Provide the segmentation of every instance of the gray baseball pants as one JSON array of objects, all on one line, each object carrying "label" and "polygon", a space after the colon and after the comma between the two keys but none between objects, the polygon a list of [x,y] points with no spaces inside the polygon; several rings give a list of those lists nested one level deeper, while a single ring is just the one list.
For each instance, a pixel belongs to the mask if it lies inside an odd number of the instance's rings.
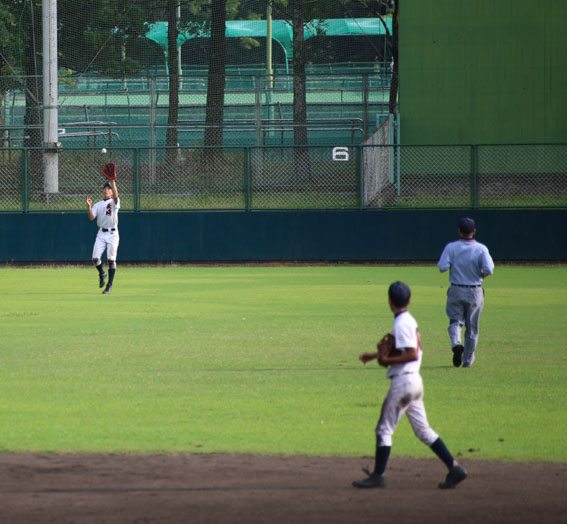
[{"label": "gray baseball pants", "polygon": [[[451,342],[451,347],[458,345],[464,345],[463,359],[463,366],[468,367],[474,362],[476,349],[479,333],[479,320],[484,304],[484,291],[482,287],[459,287],[451,285],[448,290],[447,294],[446,313],[450,321],[448,331]],[[464,344],[462,343],[461,332],[464,325],[465,330]]]}]

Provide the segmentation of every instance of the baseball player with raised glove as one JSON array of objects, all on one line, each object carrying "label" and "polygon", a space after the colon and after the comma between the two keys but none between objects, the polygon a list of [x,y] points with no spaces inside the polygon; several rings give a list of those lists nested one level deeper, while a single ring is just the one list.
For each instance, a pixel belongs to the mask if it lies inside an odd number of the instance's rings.
[{"label": "baseball player with raised glove", "polygon": [[98,230],[97,236],[93,247],[92,260],[99,274],[99,289],[104,287],[107,274],[103,269],[102,256],[106,249],[108,264],[108,279],[103,294],[109,294],[112,288],[116,270],[116,261],[119,242],[118,223],[118,212],[120,208],[120,201],[116,181],[116,166],[114,162],[108,162],[101,170],[107,181],[102,188],[103,200],[93,205],[90,196],[86,197],[88,215],[90,220],[97,220]]},{"label": "baseball player with raised glove", "polygon": [[429,447],[444,463],[449,471],[445,480],[438,485],[441,489],[453,488],[467,476],[466,470],[458,464],[439,436],[429,425],[423,400],[423,384],[420,372],[422,349],[417,322],[408,310],[411,292],[407,285],[398,281],[390,285],[388,293],[390,310],[394,313],[394,321],[392,333],[387,335],[378,343],[377,352],[360,354],[359,358],[364,364],[376,358],[381,366],[388,367],[387,376],[391,381],[390,387],[382,406],[381,414],[376,429],[376,450],[374,471],[366,478],[352,483],[356,488],[383,488],[387,485],[384,475],[391,450],[393,434],[401,417],[406,414],[416,436]]}]

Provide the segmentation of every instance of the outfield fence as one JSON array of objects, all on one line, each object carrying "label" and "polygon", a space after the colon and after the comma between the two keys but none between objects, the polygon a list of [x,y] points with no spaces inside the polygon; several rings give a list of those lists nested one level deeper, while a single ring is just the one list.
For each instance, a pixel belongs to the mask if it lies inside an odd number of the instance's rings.
[{"label": "outfield fence", "polygon": [[[94,143],[90,148],[64,147],[57,150],[58,170],[55,180],[46,181],[45,162],[46,149],[11,146],[0,148],[0,212],[44,212],[84,210],[87,194],[97,200],[104,180],[99,170],[105,162],[114,161],[118,167],[118,183],[123,211],[179,210],[366,209],[513,208],[567,208],[567,144],[435,145],[383,145],[370,142],[330,146],[258,146],[151,148],[114,146],[118,141],[105,134],[90,136]],[[106,153],[101,153],[101,147],[109,148]]]}]

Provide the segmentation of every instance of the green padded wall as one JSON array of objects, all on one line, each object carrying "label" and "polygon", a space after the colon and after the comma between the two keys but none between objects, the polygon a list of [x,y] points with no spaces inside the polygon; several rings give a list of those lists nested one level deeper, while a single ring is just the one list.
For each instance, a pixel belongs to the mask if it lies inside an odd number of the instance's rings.
[{"label": "green padded wall", "polygon": [[[564,225],[567,221],[567,210],[393,210],[213,212],[120,212],[120,243],[118,261],[161,263],[165,262],[234,261],[355,261],[436,260],[447,242],[456,237],[458,220],[464,215],[476,219],[479,241],[487,244],[495,260],[567,260]],[[96,225],[89,221],[86,211],[81,213],[0,213],[0,264],[65,262],[90,264],[92,249],[97,230]]]},{"label": "green padded wall", "polygon": [[567,0],[437,0],[430,2],[419,0],[402,0],[400,4],[400,28],[399,49],[401,142],[405,144],[501,143],[567,142]]}]

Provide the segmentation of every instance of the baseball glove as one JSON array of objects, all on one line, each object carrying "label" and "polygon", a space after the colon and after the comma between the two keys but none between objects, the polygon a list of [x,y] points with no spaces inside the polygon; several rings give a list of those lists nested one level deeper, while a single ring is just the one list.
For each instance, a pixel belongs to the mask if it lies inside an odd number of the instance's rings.
[{"label": "baseball glove", "polygon": [[103,175],[109,180],[112,181],[112,180],[116,180],[116,164],[113,162],[109,162],[103,166],[101,170]]},{"label": "baseball glove", "polygon": [[377,345],[378,353],[378,360],[382,359],[381,358],[390,356],[395,350],[395,337],[391,333],[387,333],[389,334],[384,335]]}]

